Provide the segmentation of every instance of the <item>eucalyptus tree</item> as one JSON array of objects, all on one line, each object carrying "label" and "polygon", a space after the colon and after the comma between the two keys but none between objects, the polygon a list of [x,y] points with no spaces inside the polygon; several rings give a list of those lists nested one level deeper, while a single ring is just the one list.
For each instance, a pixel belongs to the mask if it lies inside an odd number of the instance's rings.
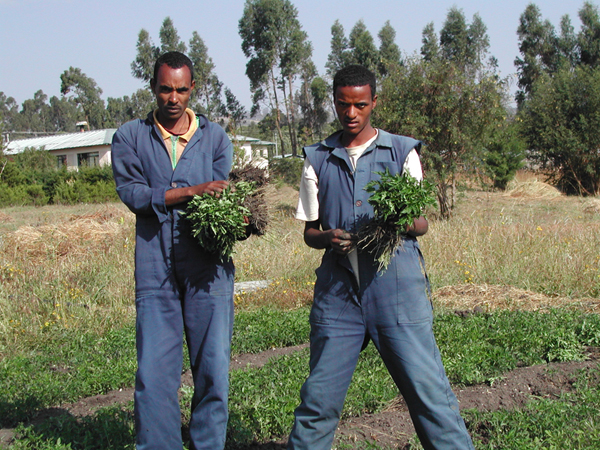
[{"label": "eucalyptus tree", "polygon": [[350,58],[349,43],[343,26],[337,19],[331,27],[331,36],[332,34],[330,45],[331,50],[325,65],[327,74],[331,79],[342,68],[349,64]]},{"label": "eucalyptus tree", "polygon": [[253,96],[252,117],[258,112],[262,104],[267,104],[275,120],[275,126],[281,142],[282,151],[286,151],[282,123],[282,109],[285,110],[286,119],[289,125],[289,137],[293,156],[297,153],[295,107],[293,102],[294,90],[293,83],[300,73],[304,62],[312,57],[312,48],[297,18],[297,10],[289,0],[246,0],[243,15],[239,22],[239,33],[242,39],[242,50],[249,60],[246,67],[246,74],[250,81],[250,85]]},{"label": "eucalyptus tree", "polygon": [[384,77],[389,73],[391,69],[402,64],[400,50],[398,46],[395,42],[396,32],[388,19],[377,35],[380,41],[380,45],[378,53],[379,57],[377,67],[377,71],[380,77]]},{"label": "eucalyptus tree", "polygon": [[455,204],[456,194],[456,178],[459,171],[474,169],[484,157],[484,150],[492,138],[494,129],[502,124],[506,112],[503,105],[506,86],[498,77],[493,66],[486,59],[489,43],[484,24],[476,14],[470,25],[460,9],[451,7],[438,37],[432,22],[423,29],[421,55],[409,59],[390,73],[383,80],[379,96],[379,104],[375,112],[374,122],[380,127],[392,132],[417,136],[427,144],[423,157],[423,162],[436,185],[441,217],[450,217]]},{"label": "eucalyptus tree", "polygon": [[192,94],[190,106],[195,112],[202,113],[212,120],[225,114],[224,104],[222,98],[222,91],[223,85],[220,81],[215,71],[215,65],[208,53],[208,48],[198,32],[194,31],[187,45],[181,39],[170,17],[166,17],[163,22],[159,31],[160,45],[156,47],[150,37],[149,33],[144,29],[140,30],[138,37],[136,59],[131,63],[132,75],[136,78],[141,79],[147,83],[151,80],[156,59],[162,54],[169,51],[178,51],[187,54],[194,66],[194,77],[196,81],[196,88]]},{"label": "eucalyptus tree", "polygon": [[422,34],[422,44],[420,52],[423,57],[426,61],[430,61],[439,57],[440,51],[440,46],[438,40],[439,39],[435,29],[434,23],[430,22],[424,27]]},{"label": "eucalyptus tree", "polygon": [[598,195],[600,191],[600,158],[598,154],[600,130],[600,19],[598,8],[586,1],[579,11],[580,31],[576,34],[568,16],[563,16],[560,23],[560,33],[556,32],[553,25],[547,20],[542,20],[539,8],[530,3],[521,16],[519,31],[521,57],[515,61],[518,70],[520,90],[517,97],[519,104],[518,118],[522,123],[522,133],[526,140],[530,151],[529,156],[541,166],[549,170],[549,177],[566,192],[588,195]]},{"label": "eucalyptus tree", "polygon": [[351,63],[358,64],[365,66],[371,71],[376,72],[379,58],[378,50],[375,45],[374,40],[371,34],[368,30],[363,20],[359,20],[352,29],[349,35],[349,49],[351,56]]},{"label": "eucalyptus tree", "polygon": [[104,125],[104,102],[101,97],[102,89],[98,87],[95,81],[82,72],[80,68],[71,67],[60,75],[62,96],[70,96],[81,110],[91,129],[101,129]]},{"label": "eucalyptus tree", "polygon": [[579,12],[579,17],[581,21],[581,29],[577,39],[580,55],[580,60],[582,64],[593,67],[598,67],[600,64],[600,15],[597,7],[586,1]]},{"label": "eucalyptus tree", "polygon": [[159,31],[159,38],[161,43],[160,50],[160,54],[172,51],[177,51],[182,53],[186,53],[187,49],[185,43],[181,40],[177,31],[171,18],[167,16],[164,20]]},{"label": "eucalyptus tree", "polygon": [[247,114],[245,107],[240,102],[229,88],[225,88],[225,101],[226,115],[229,121],[228,126],[229,131],[235,136],[237,135],[237,131],[240,126],[242,121],[246,118]]},{"label": "eucalyptus tree", "polygon": [[196,82],[196,87],[192,95],[191,107],[196,111],[205,114],[211,120],[219,116],[223,116],[226,114],[221,92],[223,86],[215,72],[215,66],[211,58],[208,54],[208,49],[203,40],[195,30],[189,42],[189,51],[188,55],[192,62],[194,67],[194,75]]},{"label": "eucalyptus tree", "polygon": [[516,95],[517,102],[520,106],[530,94],[534,83],[543,73],[552,73],[556,71],[557,65],[557,38],[554,26],[547,20],[543,20],[539,8],[531,2],[520,16],[517,32],[519,40],[519,50],[522,56],[516,58],[514,63],[517,69],[519,91]]},{"label": "eucalyptus tree", "polygon": [[178,33],[170,17],[166,17],[163,22],[159,31],[160,46],[155,46],[147,30],[141,29],[138,35],[138,40],[136,46],[137,51],[135,59],[131,64],[132,75],[137,78],[149,84],[153,74],[154,63],[159,56],[164,53],[170,51],[175,51],[186,52],[186,46],[184,42],[180,40]]}]

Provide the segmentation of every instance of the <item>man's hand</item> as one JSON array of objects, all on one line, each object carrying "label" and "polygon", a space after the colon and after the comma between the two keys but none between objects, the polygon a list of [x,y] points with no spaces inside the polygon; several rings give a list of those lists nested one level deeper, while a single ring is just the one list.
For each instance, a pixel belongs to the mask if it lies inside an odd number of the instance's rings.
[{"label": "man's hand", "polygon": [[339,254],[344,255],[348,254],[355,246],[356,242],[356,236],[354,236],[344,230],[340,229],[335,229],[327,231],[330,235],[330,245],[334,252]]},{"label": "man's hand", "polygon": [[305,241],[311,248],[322,249],[330,247],[337,253],[342,255],[346,255],[355,247],[356,243],[357,237],[341,229],[334,229],[323,231],[321,230],[319,220],[311,222],[306,222],[304,236]]},{"label": "man's hand", "polygon": [[229,184],[229,182],[225,180],[218,180],[187,187],[170,189],[166,191],[165,198],[165,204],[169,206],[188,201],[192,199],[196,195],[209,194],[218,197],[226,189]]},{"label": "man's hand", "polygon": [[200,195],[207,194],[219,197],[222,192],[226,189],[230,182],[223,180],[219,180],[217,181],[213,181],[193,186],[190,187],[192,195]]}]

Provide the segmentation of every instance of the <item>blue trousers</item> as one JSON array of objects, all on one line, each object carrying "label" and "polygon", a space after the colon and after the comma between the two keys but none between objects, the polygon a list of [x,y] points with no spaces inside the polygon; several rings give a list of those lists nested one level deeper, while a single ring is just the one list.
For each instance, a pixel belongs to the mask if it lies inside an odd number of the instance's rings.
[{"label": "blue trousers", "polygon": [[373,273],[369,267],[361,265],[361,283],[359,296],[352,293],[352,281],[345,268],[324,258],[324,264],[318,269],[314,303],[311,311],[310,374],[301,390],[301,404],[296,408],[294,425],[288,443],[288,449],[325,450],[331,448],[346,394],[362,348],[367,338],[372,340],[407,404],[417,433],[425,449],[447,450],[452,449],[473,449],[473,445],[459,412],[458,403],[446,376],[432,330],[432,308],[427,294],[428,284],[417,243],[409,241],[397,255],[383,275]]},{"label": "blue trousers", "polygon": [[161,450],[182,449],[181,418],[178,397],[182,368],[182,347],[184,330],[186,336],[194,382],[194,390],[190,423],[190,450],[215,450],[224,448],[227,422],[228,376],[233,319],[233,298],[231,293],[215,294],[196,289],[190,289],[183,294],[176,289],[162,290],[136,296],[137,317],[136,322],[138,364],[134,397],[135,403],[136,445],[138,450]]}]

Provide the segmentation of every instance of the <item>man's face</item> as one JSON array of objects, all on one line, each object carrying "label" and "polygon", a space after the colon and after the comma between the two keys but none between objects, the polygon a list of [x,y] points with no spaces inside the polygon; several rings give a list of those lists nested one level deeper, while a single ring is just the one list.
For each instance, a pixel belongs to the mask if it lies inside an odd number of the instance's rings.
[{"label": "man's face", "polygon": [[377,96],[372,97],[371,88],[368,84],[363,86],[346,86],[337,88],[334,98],[336,112],[345,134],[353,136],[358,136],[366,127],[370,128],[370,119],[371,113],[376,105]]},{"label": "man's face", "polygon": [[188,105],[191,93],[195,85],[195,81],[191,81],[191,72],[187,66],[175,69],[163,64],[158,71],[156,80],[152,80],[151,87],[153,92],[156,97],[158,108],[158,117],[162,124],[168,126],[174,126],[183,115]]}]

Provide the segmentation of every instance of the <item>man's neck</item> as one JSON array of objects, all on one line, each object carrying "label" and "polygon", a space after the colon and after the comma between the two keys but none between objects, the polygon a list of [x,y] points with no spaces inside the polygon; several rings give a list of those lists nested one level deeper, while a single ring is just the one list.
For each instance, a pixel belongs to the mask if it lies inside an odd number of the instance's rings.
[{"label": "man's neck", "polygon": [[185,134],[189,129],[191,122],[186,110],[183,115],[176,121],[172,121],[166,120],[161,117],[160,113],[157,114],[157,120],[165,130],[173,135],[177,135],[177,136]]},{"label": "man's neck", "polygon": [[349,134],[344,131],[341,137],[341,142],[344,147],[348,148],[357,147],[364,144],[376,135],[377,133],[376,129],[369,124],[369,125],[362,130],[359,134],[355,135]]}]

